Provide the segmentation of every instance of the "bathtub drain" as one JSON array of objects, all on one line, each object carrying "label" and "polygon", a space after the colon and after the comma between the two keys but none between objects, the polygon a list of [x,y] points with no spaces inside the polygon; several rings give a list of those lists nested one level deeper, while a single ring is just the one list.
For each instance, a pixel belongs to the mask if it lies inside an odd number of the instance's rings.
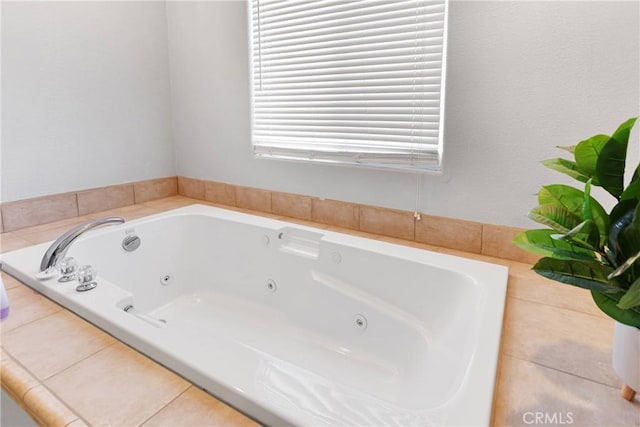
[{"label": "bathtub drain", "polygon": [[130,234],[125,237],[122,242],[122,247],[125,251],[130,252],[131,252],[139,248],[141,241],[140,237]]}]

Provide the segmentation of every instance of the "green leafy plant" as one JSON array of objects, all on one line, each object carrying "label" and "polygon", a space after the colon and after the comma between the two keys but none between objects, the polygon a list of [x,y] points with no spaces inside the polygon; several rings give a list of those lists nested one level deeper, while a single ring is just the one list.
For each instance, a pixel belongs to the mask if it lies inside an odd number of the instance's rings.
[{"label": "green leafy plant", "polygon": [[[549,228],[527,230],[517,235],[513,241],[518,247],[543,256],[532,268],[536,273],[553,280],[589,290],[597,306],[606,314],[619,322],[640,328],[640,165],[637,166],[629,183],[625,187],[624,180],[629,136],[637,118],[632,118],[620,125],[612,135],[596,135],[573,146],[559,148],[573,155],[573,160],[558,158],[543,161],[545,166],[569,176],[582,183],[583,190],[560,184],[544,185],[538,193],[538,206],[531,210],[529,218]],[[609,214],[591,194],[591,186],[600,186],[616,199],[616,203]]]}]

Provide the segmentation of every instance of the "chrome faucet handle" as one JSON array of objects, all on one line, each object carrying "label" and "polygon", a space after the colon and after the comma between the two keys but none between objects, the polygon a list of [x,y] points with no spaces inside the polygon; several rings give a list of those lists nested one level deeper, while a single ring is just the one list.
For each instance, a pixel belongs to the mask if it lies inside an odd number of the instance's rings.
[{"label": "chrome faucet handle", "polygon": [[76,287],[76,291],[80,292],[84,292],[92,289],[97,286],[97,282],[95,280],[97,273],[96,269],[90,265],[84,265],[78,269],[77,275],[77,279],[80,284]]},{"label": "chrome faucet handle", "polygon": [[77,261],[72,257],[67,257],[58,263],[58,269],[61,275],[61,277],[57,280],[60,282],[68,282],[74,280],[76,277]]}]

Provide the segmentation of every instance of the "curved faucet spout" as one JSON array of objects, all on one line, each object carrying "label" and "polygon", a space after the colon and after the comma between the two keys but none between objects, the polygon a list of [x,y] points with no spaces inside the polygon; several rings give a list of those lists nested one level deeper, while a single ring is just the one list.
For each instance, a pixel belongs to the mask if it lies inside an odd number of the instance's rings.
[{"label": "curved faucet spout", "polygon": [[120,217],[106,217],[92,220],[79,225],[71,229],[66,232],[53,242],[53,243],[47,250],[41,261],[40,271],[44,271],[49,268],[55,266],[60,259],[63,259],[71,244],[79,237],[86,232],[95,228],[107,225],[116,224],[121,224],[126,221]]}]

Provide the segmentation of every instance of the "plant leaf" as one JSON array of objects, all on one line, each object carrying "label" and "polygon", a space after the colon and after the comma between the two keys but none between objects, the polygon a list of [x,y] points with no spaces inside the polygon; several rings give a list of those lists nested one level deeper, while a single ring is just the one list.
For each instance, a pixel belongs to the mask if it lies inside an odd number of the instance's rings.
[{"label": "plant leaf", "polygon": [[611,194],[619,200],[624,190],[624,173],[626,161],[626,154],[629,136],[637,118],[631,118],[619,126],[611,137],[602,148],[596,164],[596,173],[600,185]]},{"label": "plant leaf", "polygon": [[632,221],[630,225],[640,229],[640,205],[636,205],[634,212]]},{"label": "plant leaf", "polygon": [[[617,260],[620,262],[636,255],[640,250],[640,225],[639,221],[640,217],[640,205],[636,205],[635,211],[628,211],[626,215],[621,218],[616,225],[611,227],[611,240],[616,240],[611,243],[617,243]],[[634,265],[632,270],[631,281],[635,280],[635,278],[640,271],[640,265]],[[634,215],[630,218],[630,214]]]},{"label": "plant leaf", "polygon": [[627,145],[631,130],[633,127],[637,119],[637,117],[633,118],[630,118],[619,126],[616,130],[611,137],[617,141],[623,144]]},{"label": "plant leaf", "polygon": [[630,183],[627,187],[623,192],[620,199],[623,200],[636,199],[640,200],[640,163],[636,168],[632,176]]},{"label": "plant leaf", "polygon": [[607,279],[607,276],[614,270],[610,267],[595,261],[562,260],[546,257],[541,259],[532,267],[536,273],[553,280],[598,292],[603,292],[608,293],[615,292],[619,292],[620,288],[614,282]]},{"label": "plant leaf", "polygon": [[573,145],[571,146],[556,146],[556,148],[558,148],[568,152],[572,154],[574,154],[576,146],[577,145]]},{"label": "plant leaf", "polygon": [[631,183],[633,183],[639,180],[640,178],[640,163],[636,168],[632,176]]},{"label": "plant leaf", "polygon": [[553,258],[562,259],[587,260],[596,260],[593,251],[573,245],[570,241],[554,240],[551,236],[555,231],[548,229],[534,229],[524,231],[520,233],[514,238],[513,242],[516,246],[533,253]]},{"label": "plant leaf", "polygon": [[[579,169],[586,175],[590,177],[596,177],[596,167],[598,158],[603,147],[608,141],[610,137],[606,135],[596,135],[577,144],[574,153],[576,162]],[[595,185],[599,185],[596,178],[593,183]]]},{"label": "plant leaf", "polygon": [[639,199],[640,201],[640,180],[636,180],[631,182],[623,192],[620,197],[621,202],[622,201],[632,199]]},{"label": "plant leaf", "polygon": [[592,291],[592,297],[597,306],[606,314],[618,322],[631,326],[640,328],[640,309],[637,307],[630,309],[622,309],[617,306],[617,304],[624,294],[621,292],[616,294],[610,293],[600,293]]},{"label": "plant leaf", "polygon": [[532,209],[528,216],[534,221],[547,226],[560,233],[565,234],[581,223],[581,219],[562,206],[550,204],[545,204]]},{"label": "plant leaf", "polygon": [[618,242],[621,250],[624,257],[627,258],[631,256],[640,251],[640,228],[630,225],[625,228],[622,231],[618,236]]},{"label": "plant leaf", "polygon": [[[583,219],[588,220],[593,220],[593,214],[591,208],[591,200],[590,193],[591,189],[592,179],[589,179],[585,185],[585,190],[584,192],[582,213]],[[608,220],[608,215],[607,218]]]},{"label": "plant leaf", "polygon": [[635,209],[638,204],[638,200],[632,199],[628,199],[624,200],[621,200],[611,211],[609,216],[611,225],[612,225],[631,211],[635,211]]},{"label": "plant leaf", "polygon": [[611,138],[603,148],[597,163],[596,169],[598,180],[601,186],[613,196],[619,200],[624,189],[623,186],[624,172],[626,160],[626,150],[627,146]]},{"label": "plant leaf", "polygon": [[600,152],[596,166],[596,174],[601,186],[619,201],[624,189],[624,170],[627,159],[627,146],[629,142],[629,135],[637,118],[634,117],[621,124],[604,146]]},{"label": "plant leaf", "polygon": [[573,178],[581,182],[585,182],[590,178],[580,171],[576,163],[572,161],[561,158],[555,158],[542,161],[543,165],[553,170],[560,172]]},{"label": "plant leaf", "polygon": [[600,236],[597,227],[593,221],[589,220],[585,220],[577,226],[564,234],[552,234],[550,237],[555,240],[562,241],[571,241],[578,244],[582,247],[592,248],[594,251],[599,249],[600,243]]},{"label": "plant leaf", "polygon": [[634,199],[620,201],[612,210],[610,216],[610,225],[607,245],[612,255],[611,259],[615,259],[617,263],[621,263],[625,259],[623,251],[620,244],[620,235],[625,228],[632,222],[635,209],[638,204],[638,200]]},{"label": "plant leaf", "polygon": [[[601,204],[585,192],[569,186],[560,184],[542,186],[538,194],[538,200],[540,205],[556,204],[563,207],[579,218],[579,222],[568,229],[573,228],[585,219],[590,219],[585,216],[585,204],[590,208],[591,216],[599,231],[601,241],[606,241],[609,228],[609,217]],[[586,185],[586,189],[591,188]],[[560,232],[565,233],[570,230],[565,231]]]},{"label": "plant leaf", "polygon": [[621,298],[617,305],[618,308],[623,309],[629,309],[640,306],[640,279],[635,281]]},{"label": "plant leaf", "polygon": [[619,276],[629,269],[639,258],[640,260],[640,251],[634,255],[630,257],[614,271],[608,276],[608,279],[612,279]]},{"label": "plant leaf", "polygon": [[538,201],[540,205],[553,204],[561,206],[573,213],[581,217],[584,196],[583,192],[575,188],[561,184],[553,184],[551,185],[543,186],[538,193]]}]

